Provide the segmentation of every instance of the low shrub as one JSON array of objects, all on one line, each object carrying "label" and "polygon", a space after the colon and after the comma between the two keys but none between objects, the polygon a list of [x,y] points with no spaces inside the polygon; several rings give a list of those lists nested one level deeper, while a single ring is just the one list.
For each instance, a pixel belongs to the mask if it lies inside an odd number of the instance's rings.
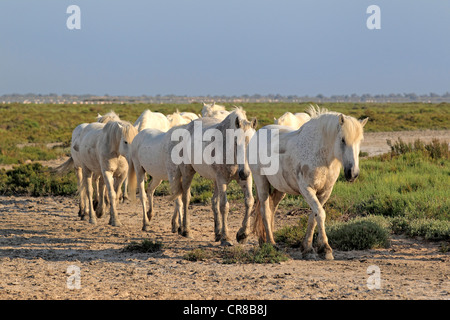
[{"label": "low shrub", "polygon": [[13,195],[47,196],[50,195],[74,195],[77,190],[76,178],[74,172],[71,172],[66,175],[60,176],[52,173],[48,167],[43,166],[39,163],[32,163],[30,164],[20,165],[8,171],[4,170],[0,171],[0,194]]},{"label": "low shrub", "polygon": [[354,250],[362,250],[388,247],[390,243],[389,239],[390,231],[389,226],[386,224],[384,219],[377,219],[380,217],[367,217],[365,218],[357,218],[345,223],[340,222],[330,225],[327,229],[327,234],[330,246],[337,249],[345,251]]}]

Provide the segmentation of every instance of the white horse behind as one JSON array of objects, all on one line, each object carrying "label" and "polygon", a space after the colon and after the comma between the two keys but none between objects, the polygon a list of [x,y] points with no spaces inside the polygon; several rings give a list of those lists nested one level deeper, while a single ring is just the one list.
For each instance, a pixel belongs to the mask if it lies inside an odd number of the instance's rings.
[{"label": "white horse behind", "polygon": [[187,117],[183,116],[177,109],[177,111],[171,114],[166,116],[169,121],[170,127],[170,128],[186,124],[192,121],[192,120],[190,117],[186,116]]},{"label": "white horse behind", "polygon": [[[279,167],[276,174],[265,174],[264,166],[258,161],[250,166],[253,175],[258,198],[255,208],[255,230],[259,237],[261,242],[275,243],[273,238],[274,216],[278,205],[286,193],[297,195],[301,194],[312,209],[308,222],[307,230],[303,243],[303,252],[306,258],[315,258],[316,254],[312,246],[313,234],[316,224],[318,225],[318,231],[319,253],[324,253],[326,259],[333,259],[332,249],[329,245],[325,230],[325,213],[323,206],[330,196],[335,183],[343,166],[346,180],[353,181],[359,176],[359,158],[360,144],[363,138],[363,128],[369,118],[359,121],[352,117],[311,106],[309,110],[311,119],[298,130],[292,130],[285,126],[269,125],[262,128],[255,134],[254,139],[263,139],[267,137],[267,146],[271,145],[271,132],[275,133],[272,138],[276,139],[279,147]],[[262,130],[267,130],[266,134],[261,135]],[[272,185],[273,191],[269,190]]]},{"label": "white horse behind", "polygon": [[[128,153],[128,149],[137,133],[136,127],[125,121],[111,121],[106,124],[96,123],[88,125],[84,130],[89,130],[81,135],[81,139],[75,144],[74,149],[79,153],[79,157],[83,173],[83,185],[88,194],[90,223],[96,224],[96,217],[93,206],[93,195],[92,178],[94,174],[101,175],[107,188],[110,204],[110,219],[109,223],[114,226],[120,226],[121,224],[118,218],[117,209],[117,204],[120,194],[122,184],[127,176],[128,168],[128,164],[125,157]],[[136,182],[136,178],[134,172],[130,172],[128,176],[130,184],[134,186]]]},{"label": "white horse behind", "polygon": [[211,103],[213,104],[207,104],[203,103],[203,107],[201,113],[202,117],[210,117],[222,120],[226,118],[230,113],[230,112],[225,109],[225,106],[215,104],[215,102]]},{"label": "white horse behind", "polygon": [[[87,213],[87,209],[85,201],[86,190],[82,187],[82,180],[83,176],[82,172],[81,161],[79,154],[74,148],[74,147],[81,138],[81,136],[89,131],[89,128],[85,130],[89,123],[82,123],[75,128],[72,133],[71,144],[71,156],[68,161],[56,168],[56,172],[60,173],[60,174],[68,171],[74,167],[77,178],[77,189],[80,196],[79,211],[78,215],[83,219]],[[95,194],[97,203],[100,205],[99,210],[99,214],[102,214],[104,206],[103,190],[99,190],[103,187],[103,182],[100,176],[95,176],[94,179],[96,187],[96,191]],[[120,121],[119,116],[113,111],[111,111],[103,116],[99,114],[97,116],[97,122],[105,124],[111,121]]]},{"label": "white horse behind", "polygon": [[[150,128],[140,131],[133,141],[131,146],[129,159],[130,171],[135,171],[136,175],[138,188],[143,211],[143,231],[150,231],[150,222],[154,215],[153,206],[153,196],[156,189],[163,181],[168,179],[166,167],[166,163],[171,160],[166,151],[166,147],[167,139],[170,140],[170,136],[175,127],[167,132]],[[175,208],[172,220],[172,232],[177,232],[179,227],[179,221],[181,217],[182,202],[179,196],[175,202]],[[146,173],[152,178],[148,185],[147,194],[145,191]],[[131,188],[129,192],[135,194],[136,190]]]},{"label": "white horse behind", "polygon": [[306,113],[296,113],[294,114],[290,112],[286,112],[279,118],[278,119],[274,118],[274,124],[288,126],[293,128],[296,130],[298,129],[304,124],[312,118]]},{"label": "white horse behind", "polygon": [[134,126],[139,132],[147,128],[154,128],[165,132],[169,130],[171,126],[169,121],[165,115],[159,112],[152,112],[147,109],[141,114],[134,124]]}]

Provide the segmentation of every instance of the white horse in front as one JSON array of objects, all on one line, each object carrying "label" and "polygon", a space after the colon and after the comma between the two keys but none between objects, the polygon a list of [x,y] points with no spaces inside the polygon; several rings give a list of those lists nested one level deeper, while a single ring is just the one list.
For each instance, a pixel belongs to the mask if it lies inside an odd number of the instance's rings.
[{"label": "white horse in front", "polygon": [[[306,258],[315,258],[315,252],[312,246],[313,232],[317,223],[319,234],[319,253],[325,252],[325,259],[333,259],[332,249],[329,245],[325,230],[325,213],[323,206],[329,197],[343,165],[345,177],[348,181],[353,181],[359,176],[359,158],[360,144],[363,138],[363,128],[369,118],[359,121],[353,117],[312,107],[308,110],[312,118],[297,130],[292,130],[285,126],[269,125],[258,130],[253,139],[263,139],[267,137],[267,146],[271,145],[271,136],[279,146],[279,164],[278,171],[274,174],[265,174],[265,169],[259,160],[255,163],[249,163],[253,175],[257,192],[258,200],[255,206],[255,230],[259,237],[261,242],[275,243],[273,238],[274,216],[278,205],[286,193],[297,195],[302,194],[312,211],[309,217],[307,229],[303,244],[303,252]],[[267,135],[261,135],[262,130],[267,130]]]}]

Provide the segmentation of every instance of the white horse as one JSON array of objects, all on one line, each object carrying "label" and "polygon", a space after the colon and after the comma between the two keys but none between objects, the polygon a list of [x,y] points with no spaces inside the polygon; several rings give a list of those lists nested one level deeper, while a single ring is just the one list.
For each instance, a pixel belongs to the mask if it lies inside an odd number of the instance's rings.
[{"label": "white horse", "polygon": [[302,125],[311,119],[309,115],[306,113],[297,113],[293,114],[290,112],[286,112],[279,118],[278,119],[274,118],[274,124],[282,125],[291,127],[295,129],[295,130],[299,129]]},{"label": "white horse", "polygon": [[161,113],[157,112],[152,112],[147,109],[141,114],[134,124],[134,126],[138,131],[138,132],[144,129],[149,128],[155,128],[165,132],[169,130],[171,126],[169,121],[165,115]]},{"label": "white horse", "polygon": [[170,126],[170,128],[186,124],[192,121],[193,120],[188,117],[183,117],[179,111],[178,110],[172,114],[166,116],[169,122]]},{"label": "white horse", "polygon": [[[125,157],[128,153],[129,146],[137,134],[135,127],[129,123],[124,121],[112,121],[105,124],[96,123],[88,125],[84,130],[89,129],[73,147],[79,153],[83,174],[83,185],[88,194],[90,223],[96,224],[96,217],[93,206],[93,201],[92,197],[93,193],[92,180],[93,174],[103,175],[102,176],[107,188],[110,204],[110,219],[109,223],[114,226],[120,226],[121,224],[118,218],[117,211],[117,201],[120,195],[120,189],[123,182],[127,176],[128,164]],[[133,187],[137,181],[133,171],[128,176],[129,182]]]},{"label": "white horse", "polygon": [[225,106],[215,104],[215,102],[211,103],[213,104],[207,104],[203,103],[203,107],[201,113],[202,117],[211,117],[216,118],[222,120],[226,118],[230,113],[230,112],[225,109]]},{"label": "white horse", "polygon": [[[265,174],[264,166],[258,161],[250,166],[254,179],[258,198],[255,208],[255,230],[259,237],[261,242],[275,243],[273,238],[274,216],[278,205],[286,193],[297,195],[302,194],[312,211],[309,217],[307,229],[303,244],[303,252],[306,258],[315,258],[316,254],[312,246],[313,234],[316,224],[318,225],[319,237],[319,253],[325,252],[325,259],[333,259],[332,249],[329,245],[325,230],[325,213],[323,206],[329,197],[343,165],[345,177],[348,181],[354,181],[359,175],[359,158],[360,144],[363,138],[363,128],[369,118],[359,121],[352,117],[311,106],[309,110],[311,119],[298,130],[292,130],[285,126],[269,125],[262,128],[255,134],[254,139],[262,139],[267,136],[267,146],[271,145],[271,131],[275,130],[272,138],[276,139],[279,146],[279,167],[276,174]],[[267,130],[267,135],[259,134],[263,130]]]},{"label": "white horse", "polygon": [[[251,137],[255,132],[257,120],[248,121],[242,108],[236,108],[223,120],[209,117],[201,118],[181,127],[180,134],[181,141],[167,141],[166,154],[172,157],[174,150],[181,150],[186,161],[176,164],[174,160],[165,162],[173,199],[178,199],[181,195],[183,210],[181,232],[183,236],[190,237],[190,223],[188,213],[188,207],[190,199],[190,185],[196,172],[203,177],[213,180],[215,187],[212,199],[212,207],[215,223],[215,241],[221,241],[221,245],[232,245],[228,232],[228,216],[229,206],[226,193],[228,184],[234,179],[241,187],[245,196],[245,214],[243,226],[247,226],[248,219],[254,202],[252,191],[252,180],[246,154],[246,148]],[[209,136],[210,142],[214,136],[214,142],[207,143],[205,136]],[[249,233],[249,228],[244,228],[240,232]],[[204,156],[210,151],[207,161]],[[235,135],[227,136],[230,131]],[[199,137],[197,131],[202,131]],[[200,153],[201,159],[196,159]],[[228,149],[229,145],[233,149]]]},{"label": "white horse", "polygon": [[180,114],[183,118],[188,119],[191,121],[195,120],[199,118],[199,115],[196,114],[192,112],[180,112]]},{"label": "white horse", "polygon": [[[153,196],[156,188],[160,185],[163,180],[168,180],[166,164],[170,159],[165,149],[166,149],[167,137],[170,137],[171,133],[174,129],[172,129],[167,132],[149,128],[140,131],[133,141],[131,146],[129,159],[130,171],[135,171],[137,180],[137,186],[139,189],[139,193],[143,211],[143,231],[150,231],[150,221],[154,215],[153,208]],[[179,225],[179,220],[182,214],[181,210],[182,206],[181,198],[179,196],[175,202],[175,209],[172,221],[172,232],[177,232]],[[147,195],[145,189],[146,172],[152,179],[148,185]],[[129,193],[136,193],[130,187]],[[147,198],[149,203],[147,209]]]},{"label": "white horse", "polygon": [[[80,196],[79,211],[78,215],[83,219],[87,212],[85,200],[85,190],[82,185],[82,177],[83,177],[81,165],[81,160],[78,152],[73,148],[81,138],[82,134],[88,132],[90,127],[88,129],[84,130],[90,123],[82,123],[75,128],[72,133],[71,144],[71,156],[68,161],[56,168],[56,172],[60,173],[60,174],[68,171],[74,167],[77,178],[77,189]],[[95,193],[97,202],[100,206],[98,210],[98,214],[102,215],[105,203],[103,196],[103,181],[99,175],[94,177],[95,184],[97,188]],[[118,115],[112,111],[111,111],[103,116],[99,114],[97,116],[97,122],[105,124],[110,121],[121,121]]]}]

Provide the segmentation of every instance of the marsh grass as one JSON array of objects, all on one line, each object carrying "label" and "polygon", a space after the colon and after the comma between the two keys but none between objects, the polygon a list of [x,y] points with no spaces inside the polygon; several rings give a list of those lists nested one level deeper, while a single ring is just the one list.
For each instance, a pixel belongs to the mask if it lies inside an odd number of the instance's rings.
[{"label": "marsh grass", "polygon": [[[45,143],[64,142],[67,146],[71,138],[71,133],[77,125],[87,122],[95,122],[98,113],[103,114],[113,110],[124,120],[134,122],[145,109],[166,114],[174,113],[176,110],[200,113],[202,107],[202,103],[182,104],[125,104],[91,105],[25,104],[13,103],[11,104],[0,104],[0,150],[0,164],[13,164],[22,163],[28,160],[43,160],[54,159],[69,152],[68,148],[53,150],[45,147]],[[450,129],[450,103],[435,104],[413,103],[373,103],[369,104],[357,103],[325,103],[320,106],[361,119],[369,116],[369,122],[364,131],[385,131],[431,129]],[[278,118],[287,111],[294,112],[304,112],[310,103],[281,103],[245,103],[239,104],[246,110],[248,119],[255,116],[258,120],[258,127],[273,123],[274,117]],[[21,150],[17,145],[27,143],[38,143],[37,149]],[[232,109],[232,104],[226,102],[225,107]]]}]

